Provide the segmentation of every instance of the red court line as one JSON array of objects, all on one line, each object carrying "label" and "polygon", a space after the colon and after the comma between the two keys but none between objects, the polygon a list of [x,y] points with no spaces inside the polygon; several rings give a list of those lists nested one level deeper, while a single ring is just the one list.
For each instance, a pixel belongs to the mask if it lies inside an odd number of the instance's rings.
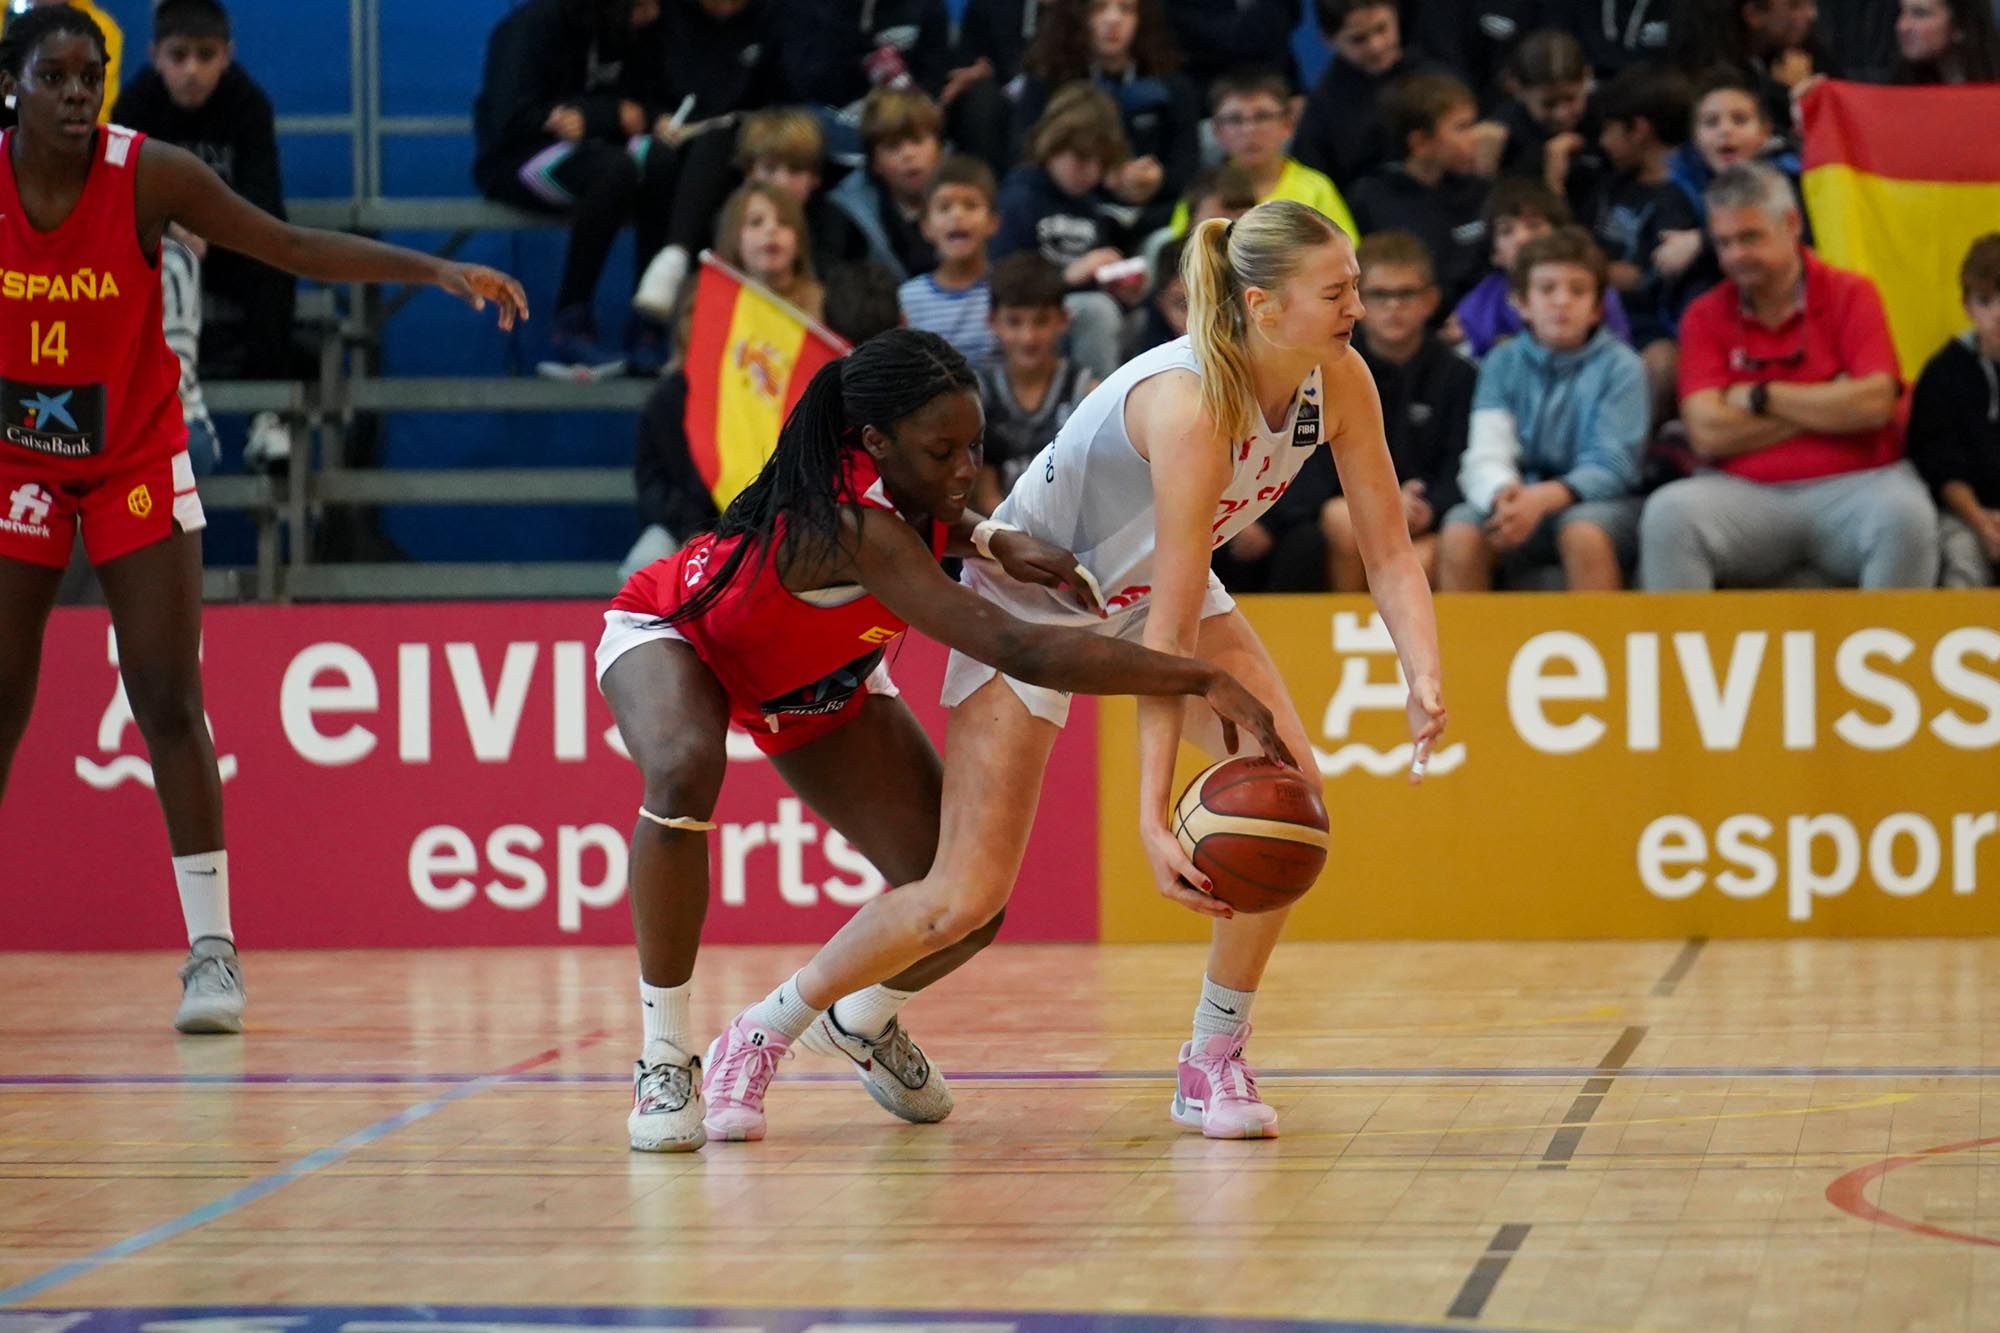
[{"label": "red court line", "polygon": [[1886,1210],[1866,1198],[1868,1186],[1891,1171],[1932,1158],[2000,1143],[2000,1135],[1926,1149],[1913,1154],[1892,1156],[1856,1169],[1837,1178],[1826,1188],[1825,1197],[1834,1206],[1860,1219],[1927,1236],[1978,1245],[2000,1248],[2000,1238],[1979,1235],[1914,1220]]}]

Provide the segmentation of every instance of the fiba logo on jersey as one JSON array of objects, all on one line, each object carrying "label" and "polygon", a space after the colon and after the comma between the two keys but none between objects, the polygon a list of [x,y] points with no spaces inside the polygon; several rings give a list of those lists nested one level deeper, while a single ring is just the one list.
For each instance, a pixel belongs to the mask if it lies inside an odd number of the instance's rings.
[{"label": "fiba logo on jersey", "polygon": [[24,483],[9,494],[6,519],[0,523],[0,528],[18,535],[44,537],[50,535],[46,523],[54,500],[50,492],[37,484]]}]

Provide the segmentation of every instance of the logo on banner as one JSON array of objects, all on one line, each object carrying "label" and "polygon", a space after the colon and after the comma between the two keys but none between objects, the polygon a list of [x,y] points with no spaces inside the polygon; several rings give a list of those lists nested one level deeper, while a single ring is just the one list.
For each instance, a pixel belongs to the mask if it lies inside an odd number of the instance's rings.
[{"label": "logo on banner", "polygon": [[[1414,758],[1414,746],[1408,739],[1383,751],[1352,738],[1356,716],[1365,713],[1390,713],[1396,720],[1396,730],[1406,732],[1405,710],[1409,691],[1391,638],[1379,615],[1372,614],[1364,621],[1352,612],[1335,613],[1332,628],[1333,650],[1341,660],[1341,675],[1324,717],[1323,736],[1339,745],[1330,753],[1315,747],[1315,757],[1323,778],[1337,777],[1357,769],[1372,776],[1403,778]],[[1452,773],[1465,762],[1466,745],[1457,741],[1431,754],[1427,772],[1433,778]],[[1390,673],[1388,680],[1373,679],[1374,660],[1386,657]]]},{"label": "logo on banner", "polygon": [[[98,750],[111,757],[100,763],[84,756],[76,756],[73,768],[78,778],[97,791],[109,791],[131,780],[150,788],[154,786],[154,775],[149,763],[138,755],[121,752],[129,729],[135,733],[134,716],[121,674],[118,679],[116,689],[101,718],[97,733]],[[237,775],[239,765],[235,755],[217,755],[220,780],[227,782]],[[120,665],[115,631],[107,626],[107,660],[114,669]],[[213,736],[213,727],[204,714],[204,720]]]},{"label": "logo on banner", "polygon": [[50,491],[34,483],[24,483],[9,494],[6,519],[0,522],[0,529],[18,535],[47,538],[50,534],[46,524],[54,501]]}]

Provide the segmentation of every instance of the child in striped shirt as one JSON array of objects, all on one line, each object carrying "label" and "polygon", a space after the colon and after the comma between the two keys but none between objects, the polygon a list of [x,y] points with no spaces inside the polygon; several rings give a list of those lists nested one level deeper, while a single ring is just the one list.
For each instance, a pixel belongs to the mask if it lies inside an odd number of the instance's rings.
[{"label": "child in striped shirt", "polygon": [[920,229],[926,241],[935,249],[940,263],[935,271],[906,280],[897,291],[906,325],[936,333],[958,350],[976,369],[992,359],[997,346],[988,320],[991,306],[987,245],[999,227],[996,181],[990,169],[976,157],[952,156],[942,161],[927,185]]}]

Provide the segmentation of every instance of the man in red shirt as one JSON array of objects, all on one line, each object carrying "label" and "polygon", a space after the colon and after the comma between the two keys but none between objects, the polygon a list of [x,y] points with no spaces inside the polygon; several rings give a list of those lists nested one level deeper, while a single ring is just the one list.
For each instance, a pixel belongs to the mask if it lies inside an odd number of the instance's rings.
[{"label": "man in red shirt", "polygon": [[1904,454],[1896,410],[1902,384],[1879,293],[1868,278],[1828,266],[1800,245],[1801,217],[1789,181],[1770,167],[1746,163],[1721,172],[1707,190],[1710,235],[1727,280],[1690,304],[1681,324],[1680,406],[1691,444],[1707,467],[1695,477],[1669,484],[1649,498],[1642,520],[1640,579],[1649,591],[1771,586],[1806,567],[1832,583],[1874,588],[1935,586],[1939,572],[1936,508]]}]

